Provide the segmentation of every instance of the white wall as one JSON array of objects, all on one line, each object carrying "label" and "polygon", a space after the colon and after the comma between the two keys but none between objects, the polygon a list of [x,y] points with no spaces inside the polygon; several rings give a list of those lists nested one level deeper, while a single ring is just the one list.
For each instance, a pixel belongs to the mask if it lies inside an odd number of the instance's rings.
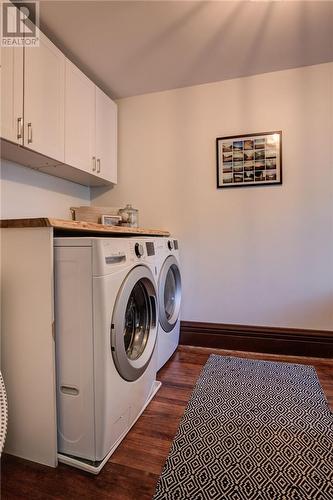
[{"label": "white wall", "polygon": [[[333,329],[333,159],[332,148],[333,126],[333,63],[325,64],[123,99],[119,101],[119,184],[113,189],[99,188],[92,190],[92,204],[97,205],[124,205],[127,201],[139,208],[142,226],[168,228],[181,239],[183,282],[183,319],[187,320],[309,328]],[[215,137],[262,131],[283,130],[283,185],[216,190]]]},{"label": "white wall", "polygon": [[27,168],[21,166],[5,160],[1,160],[1,218],[50,217],[65,218],[67,219],[71,217],[69,208],[73,206],[90,204],[90,192],[89,188]]}]

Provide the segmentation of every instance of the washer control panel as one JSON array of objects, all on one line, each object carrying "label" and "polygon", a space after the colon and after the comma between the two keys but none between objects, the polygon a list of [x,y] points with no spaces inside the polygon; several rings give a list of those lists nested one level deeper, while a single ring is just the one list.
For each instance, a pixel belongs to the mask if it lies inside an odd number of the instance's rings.
[{"label": "washer control panel", "polygon": [[153,240],[138,239],[134,238],[129,242],[131,261],[134,262],[139,261],[143,261],[152,262],[155,257],[156,252],[155,251],[155,244]]},{"label": "washer control panel", "polygon": [[147,256],[154,256],[155,254],[155,245],[153,241],[148,241],[147,240],[146,245]]}]

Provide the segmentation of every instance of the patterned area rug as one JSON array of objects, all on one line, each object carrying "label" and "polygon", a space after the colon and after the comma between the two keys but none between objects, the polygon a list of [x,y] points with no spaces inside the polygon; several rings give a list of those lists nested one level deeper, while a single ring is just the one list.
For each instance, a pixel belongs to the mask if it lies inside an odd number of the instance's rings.
[{"label": "patterned area rug", "polygon": [[309,366],[211,355],[201,373],[184,414],[156,489],[154,500],[217,499],[240,500],[333,500],[333,418],[322,390],[314,368]]}]

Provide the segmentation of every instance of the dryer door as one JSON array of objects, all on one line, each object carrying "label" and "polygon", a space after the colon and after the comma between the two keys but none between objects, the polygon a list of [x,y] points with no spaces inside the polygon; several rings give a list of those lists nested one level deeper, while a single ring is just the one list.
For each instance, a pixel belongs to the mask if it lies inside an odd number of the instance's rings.
[{"label": "dryer door", "polygon": [[170,255],[165,261],[162,267],[159,280],[159,303],[160,307],[159,312],[159,320],[162,327],[165,332],[170,332],[174,327],[179,317],[180,312],[181,292],[181,276],[177,261],[174,256]]},{"label": "dryer door", "polygon": [[147,367],[154,351],[156,340],[157,328],[157,294],[152,273],[146,266],[137,266],[131,270],[125,279],[118,294],[112,318],[111,333],[111,348],[115,365],[119,373],[125,380],[132,381],[136,380],[143,374]]}]

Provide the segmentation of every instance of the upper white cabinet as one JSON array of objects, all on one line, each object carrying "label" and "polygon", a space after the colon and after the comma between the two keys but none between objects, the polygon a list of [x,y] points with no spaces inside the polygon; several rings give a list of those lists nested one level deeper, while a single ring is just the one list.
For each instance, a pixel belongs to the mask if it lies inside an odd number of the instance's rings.
[{"label": "upper white cabinet", "polygon": [[1,47],[0,51],[1,65],[1,137],[18,144],[23,144],[23,48],[5,48]]},{"label": "upper white cabinet", "polygon": [[97,174],[113,183],[117,183],[117,105],[105,94],[96,86],[96,142]]},{"label": "upper white cabinet", "polygon": [[65,102],[64,98],[65,84],[65,57],[60,50],[41,33],[39,47],[25,48],[24,91],[24,119],[25,123],[24,146],[63,163],[64,161],[64,112]]},{"label": "upper white cabinet", "polygon": [[40,170],[47,173],[89,186],[99,186],[117,182],[117,105],[105,94],[74,65],[64,55],[46,36],[40,33],[40,47],[1,48],[1,157]]},{"label": "upper white cabinet", "polygon": [[87,172],[95,173],[97,168],[95,149],[95,85],[73,64],[68,60],[66,60],[65,76],[65,163],[69,165],[75,166]]},{"label": "upper white cabinet", "polygon": [[70,61],[66,60],[65,97],[65,163],[79,168],[109,182],[117,183],[117,106],[110,98],[95,85]]}]

